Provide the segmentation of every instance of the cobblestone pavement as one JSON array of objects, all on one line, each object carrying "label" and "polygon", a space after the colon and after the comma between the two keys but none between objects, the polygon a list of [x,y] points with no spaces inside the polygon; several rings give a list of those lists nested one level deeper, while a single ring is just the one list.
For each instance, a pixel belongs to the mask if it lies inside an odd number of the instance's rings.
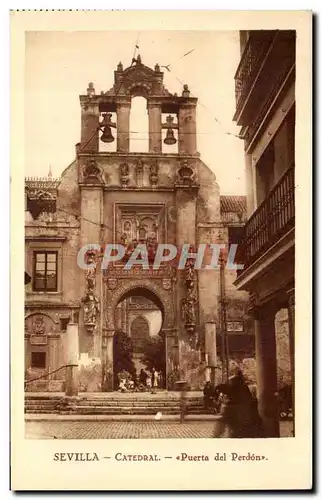
[{"label": "cobblestone pavement", "polygon": [[[213,434],[215,422],[188,422],[181,424],[178,422],[137,422],[79,421],[29,421],[25,423],[26,438],[33,439],[109,439],[145,439],[156,438],[160,439],[169,438],[211,438]],[[281,422],[281,437],[287,437],[291,436],[291,422]]]}]

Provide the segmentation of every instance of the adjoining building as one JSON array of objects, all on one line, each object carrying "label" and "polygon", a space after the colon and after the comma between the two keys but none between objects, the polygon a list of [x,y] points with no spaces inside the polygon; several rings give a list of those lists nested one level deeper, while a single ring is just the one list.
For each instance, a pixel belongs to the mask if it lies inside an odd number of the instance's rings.
[{"label": "adjoining building", "polygon": [[248,292],[255,325],[257,384],[260,412],[269,436],[279,436],[279,413],[277,391],[276,316],[283,310],[288,320],[289,342],[289,356],[291,367],[293,395],[294,402],[294,333],[295,279],[294,275],[295,255],[295,83],[295,61],[296,31],[240,31],[241,58],[235,75],[236,93],[236,108],[234,119],[241,128],[240,135],[244,140],[247,190],[247,207],[248,219],[245,225],[243,241],[239,248],[238,260],[245,265],[235,282],[237,289]]}]

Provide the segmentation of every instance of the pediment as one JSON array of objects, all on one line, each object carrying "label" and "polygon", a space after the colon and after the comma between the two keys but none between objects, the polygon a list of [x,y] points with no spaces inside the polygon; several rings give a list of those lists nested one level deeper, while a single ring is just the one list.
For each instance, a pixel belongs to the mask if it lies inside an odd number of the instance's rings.
[{"label": "pediment", "polygon": [[133,81],[143,81],[146,79],[150,81],[153,80],[157,80],[157,78],[154,71],[146,66],[142,64],[143,65],[138,65],[130,67],[126,69],[125,69],[123,74],[125,78],[129,78]]}]

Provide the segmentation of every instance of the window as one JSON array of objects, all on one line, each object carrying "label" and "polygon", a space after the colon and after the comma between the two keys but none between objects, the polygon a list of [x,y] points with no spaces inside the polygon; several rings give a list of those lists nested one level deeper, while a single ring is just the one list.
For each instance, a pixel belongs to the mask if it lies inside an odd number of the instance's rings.
[{"label": "window", "polygon": [[33,291],[57,291],[57,261],[58,251],[38,251],[34,253],[34,270]]},{"label": "window", "polygon": [[34,368],[40,368],[45,369],[46,367],[46,353],[44,352],[31,352],[31,367]]}]

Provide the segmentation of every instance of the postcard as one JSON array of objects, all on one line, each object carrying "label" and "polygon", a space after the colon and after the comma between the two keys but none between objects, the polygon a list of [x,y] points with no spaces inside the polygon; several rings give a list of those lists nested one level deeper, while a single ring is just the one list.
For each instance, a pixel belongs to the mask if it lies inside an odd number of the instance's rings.
[{"label": "postcard", "polygon": [[136,491],[308,490],[312,488],[312,415],[311,234],[310,225],[312,160],[311,146],[312,14],[308,11],[11,11],[11,243],[12,247],[11,374],[11,486],[14,491],[61,490]]}]

